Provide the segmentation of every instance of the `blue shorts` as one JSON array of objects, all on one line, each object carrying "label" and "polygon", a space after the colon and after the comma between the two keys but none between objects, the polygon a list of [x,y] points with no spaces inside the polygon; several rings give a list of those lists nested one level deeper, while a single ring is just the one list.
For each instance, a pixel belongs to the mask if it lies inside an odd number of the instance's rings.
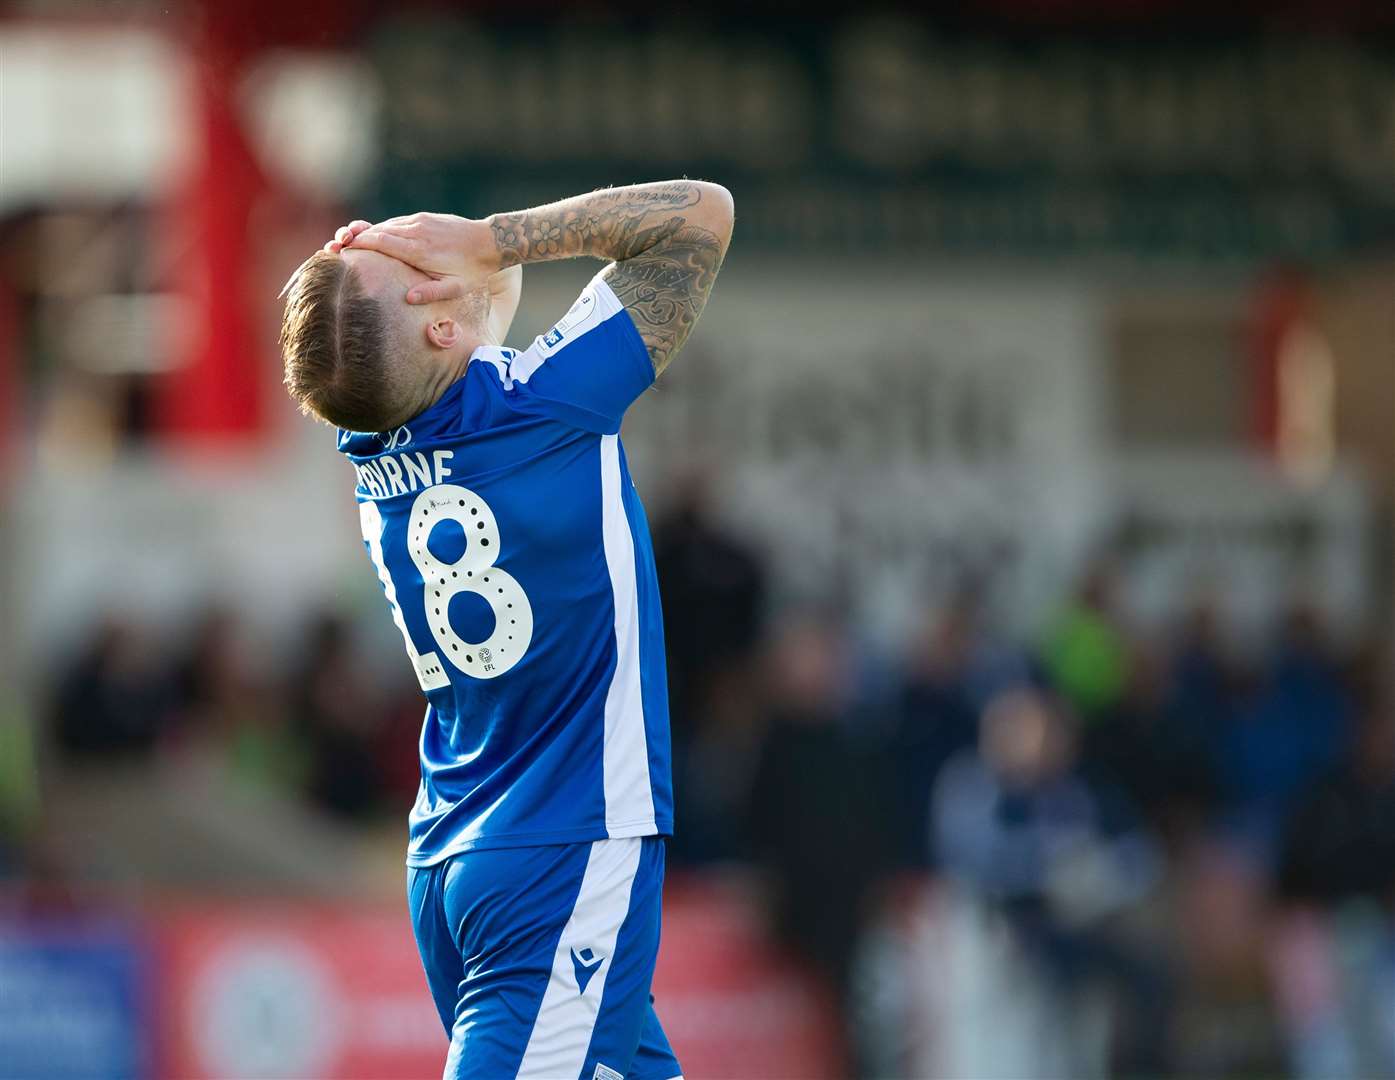
[{"label": "blue shorts", "polygon": [[659,945],[664,852],[661,838],[606,839],[591,843],[470,851],[428,867],[408,869],[408,893],[414,931],[432,995],[451,1042],[444,1072],[446,1080],[498,1080],[512,1076],[552,1080],[673,1080],[681,1071],[654,1012],[650,988]]}]

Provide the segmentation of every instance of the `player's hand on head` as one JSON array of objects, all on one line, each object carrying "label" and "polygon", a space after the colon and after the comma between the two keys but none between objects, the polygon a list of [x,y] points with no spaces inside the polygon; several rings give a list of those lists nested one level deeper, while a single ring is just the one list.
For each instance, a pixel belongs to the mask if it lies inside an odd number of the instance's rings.
[{"label": "player's hand on head", "polygon": [[356,235],[371,227],[371,223],[365,220],[357,219],[342,227],[337,230],[334,237],[324,245],[323,250],[332,254],[339,254],[345,245],[349,244]]},{"label": "player's hand on head", "polygon": [[341,241],[341,247],[376,251],[412,266],[434,279],[417,285],[407,293],[407,302],[419,304],[457,298],[485,282],[498,268],[498,257],[488,227],[482,222],[452,215],[423,212],[380,222],[355,231],[350,225],[348,239]]}]

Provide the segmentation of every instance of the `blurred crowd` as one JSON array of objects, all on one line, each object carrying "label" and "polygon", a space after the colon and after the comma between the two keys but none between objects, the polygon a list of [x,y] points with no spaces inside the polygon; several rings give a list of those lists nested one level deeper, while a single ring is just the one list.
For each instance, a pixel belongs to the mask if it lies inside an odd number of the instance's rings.
[{"label": "blurred crowd", "polygon": [[[1395,1075],[1395,701],[1395,650],[1377,638],[1337,645],[1317,608],[1297,600],[1259,646],[1228,640],[1221,611],[1202,600],[1163,633],[1130,625],[1109,560],[1101,560],[1035,641],[1000,633],[986,601],[989,582],[970,582],[936,609],[901,657],[872,655],[827,611],[798,611],[766,627],[758,604],[765,574],[752,550],[710,526],[694,503],[660,526],[658,548],[668,624],[681,830],[673,849],[685,861],[749,857],[767,876],[772,927],[843,995],[845,1016],[865,1013],[856,991],[887,980],[855,978],[867,930],[886,918],[900,880],[928,872],[945,895],[970,901],[1008,938],[1069,1029],[1094,1001],[1105,1000],[1109,1070],[1120,1075],[1289,1073],[1311,1077]],[[895,1073],[883,1043],[864,1046],[862,1072]],[[1068,1051],[1058,1067],[1070,1076],[1095,1071]]]},{"label": "blurred crowd", "polygon": [[[1201,602],[1165,634],[1137,632],[1120,609],[1113,571],[1101,561],[1034,641],[999,633],[980,580],[938,604],[900,657],[867,649],[831,610],[808,606],[773,614],[771,572],[757,546],[716,523],[694,490],[655,522],[655,545],[665,603],[679,828],[671,844],[672,873],[732,863],[756,868],[773,933],[843,1000],[857,1072],[894,1071],[884,1043],[859,1032],[859,971],[872,963],[866,943],[894,911],[907,881],[930,881],[942,904],[970,903],[1006,941],[1069,1027],[1105,1001],[1109,1065],[1125,1075],[1292,1072],[1310,1076],[1395,1074],[1395,744],[1390,643],[1333,644],[1316,609],[1295,604],[1262,648],[1241,648],[1227,639],[1221,614]],[[172,644],[130,619],[108,619],[69,664],[49,673],[47,751],[59,763],[154,760],[190,743],[216,746],[228,770],[251,787],[273,790],[348,824],[402,819],[415,794],[420,697],[409,677],[387,686],[369,671],[354,624],[327,613],[314,617],[292,650],[260,650],[230,611],[212,610]]]}]

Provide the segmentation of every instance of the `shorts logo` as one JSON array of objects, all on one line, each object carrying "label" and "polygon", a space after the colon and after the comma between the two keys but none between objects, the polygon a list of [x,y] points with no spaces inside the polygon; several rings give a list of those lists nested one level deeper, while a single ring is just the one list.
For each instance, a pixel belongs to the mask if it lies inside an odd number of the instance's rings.
[{"label": "shorts logo", "polygon": [[589,983],[596,972],[604,961],[603,957],[596,956],[591,948],[584,948],[579,954],[575,949],[571,949],[571,958],[573,962],[579,993],[584,994]]},{"label": "shorts logo", "polygon": [[624,1080],[623,1074],[603,1064],[598,1062],[593,1075],[592,1080]]}]

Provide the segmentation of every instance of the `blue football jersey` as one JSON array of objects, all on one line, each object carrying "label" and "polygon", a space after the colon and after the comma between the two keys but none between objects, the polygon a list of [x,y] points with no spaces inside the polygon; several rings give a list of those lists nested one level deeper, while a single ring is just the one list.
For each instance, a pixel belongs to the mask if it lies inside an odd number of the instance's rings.
[{"label": "blue football jersey", "polygon": [[480,346],[459,378],[432,407],[392,433],[339,432],[339,447],[354,464],[363,537],[428,704],[420,740],[421,787],[410,820],[409,866],[427,866],[465,850],[666,834],[672,831],[669,728],[660,596],[646,519],[618,437],[623,412],[654,380],[653,364],[631,319],[607,284],[597,276],[558,323],[525,350]]}]

